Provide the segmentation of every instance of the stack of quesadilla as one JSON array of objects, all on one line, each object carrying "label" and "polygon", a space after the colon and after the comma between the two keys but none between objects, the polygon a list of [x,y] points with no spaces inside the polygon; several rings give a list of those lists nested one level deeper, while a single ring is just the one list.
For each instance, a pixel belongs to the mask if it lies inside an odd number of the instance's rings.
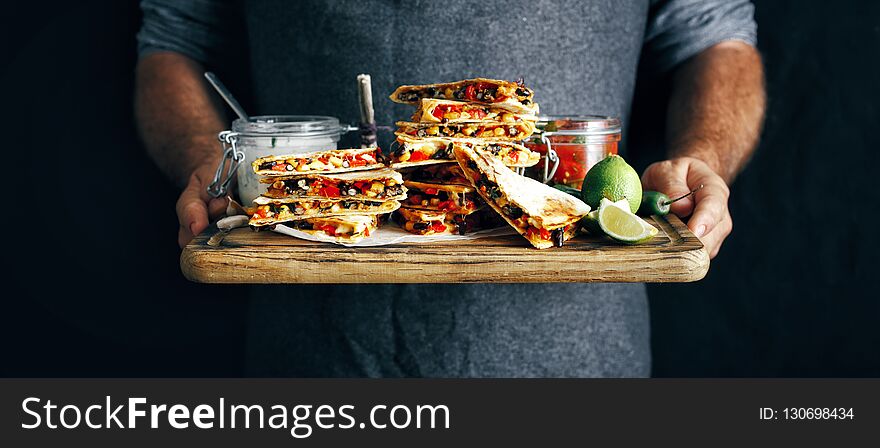
[{"label": "stack of quesadilla", "polygon": [[469,148],[491,155],[504,165],[515,167],[535,166],[540,156],[517,142],[527,139],[535,130],[538,107],[532,100],[533,92],[520,83],[479,78],[449,83],[399,87],[391,96],[392,101],[418,106],[410,121],[398,122],[396,146],[391,155],[391,166],[403,172],[409,196],[395,216],[405,230],[418,234],[456,233],[463,234],[486,226],[497,220],[457,165],[453,152],[455,147]]},{"label": "stack of quesadilla", "polygon": [[375,232],[380,222],[380,215],[388,214],[400,207],[400,200],[405,199],[407,191],[401,174],[384,166],[380,161],[380,151],[377,147],[356,149],[343,149],[292,155],[262,157],[254,161],[251,168],[261,177],[261,183],[270,184],[266,192],[254,200],[256,208],[248,224],[257,228],[282,224],[312,234],[322,234],[332,237],[338,242],[355,243]]},{"label": "stack of quesadilla", "polygon": [[398,87],[390,97],[395,102],[418,106],[410,121],[398,122],[396,146],[391,155],[392,168],[454,162],[451,149],[455,144],[469,146],[488,151],[501,158],[505,165],[513,167],[527,167],[535,165],[540,156],[519,143],[529,138],[535,130],[538,110],[538,105],[532,101],[533,91],[520,83],[482,78],[447,83]]}]

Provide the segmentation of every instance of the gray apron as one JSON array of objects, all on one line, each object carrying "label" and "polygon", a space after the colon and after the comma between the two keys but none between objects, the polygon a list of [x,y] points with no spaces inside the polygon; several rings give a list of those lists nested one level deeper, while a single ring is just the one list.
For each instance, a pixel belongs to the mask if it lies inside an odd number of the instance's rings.
[{"label": "gray apron", "polygon": [[[410,117],[413,108],[391,103],[386,97],[397,85],[447,81],[479,76],[506,79],[525,78],[544,114],[591,113],[628,117],[649,2],[587,1],[582,2],[528,1],[500,1],[464,2],[367,0],[327,2],[311,1],[252,0],[245,5],[257,113],[332,115],[352,124],[359,118],[354,80],[358,73],[372,74],[377,123],[388,124]],[[251,305],[247,373],[258,376],[404,376],[453,377],[646,376],[650,374],[649,319],[644,284],[547,284],[355,285],[304,285],[255,287]],[[380,145],[388,146],[389,135],[380,136]]]}]

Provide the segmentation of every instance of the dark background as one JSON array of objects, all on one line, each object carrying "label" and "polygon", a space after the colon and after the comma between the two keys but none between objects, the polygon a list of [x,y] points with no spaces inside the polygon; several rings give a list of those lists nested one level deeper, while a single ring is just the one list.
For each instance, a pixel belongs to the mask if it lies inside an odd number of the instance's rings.
[{"label": "dark background", "polygon": [[[243,374],[245,301],[240,287],[196,285],[185,281],[179,273],[174,207],[178,192],[159,174],[138,144],[131,115],[136,32],[140,19],[136,2],[16,2],[2,17],[2,109],[6,203],[4,214],[4,291],[0,315],[0,376],[237,376]],[[880,302],[868,275],[877,275],[878,232],[875,175],[880,128],[880,3],[758,0],[759,46],[766,63],[769,105],[762,143],[748,168],[731,188],[734,230],[704,281],[693,284],[650,286],[655,376],[880,376]],[[646,91],[633,116],[632,160],[641,167],[659,154],[633,150],[649,138],[648,117],[656,117],[657,88],[641,86]]]}]

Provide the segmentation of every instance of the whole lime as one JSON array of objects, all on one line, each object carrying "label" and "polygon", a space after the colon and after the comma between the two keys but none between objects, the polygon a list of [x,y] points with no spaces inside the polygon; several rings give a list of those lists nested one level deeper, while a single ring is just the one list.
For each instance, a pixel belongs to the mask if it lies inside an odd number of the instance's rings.
[{"label": "whole lime", "polygon": [[585,176],[581,191],[583,200],[594,210],[598,209],[602,199],[606,198],[614,202],[624,199],[629,203],[631,211],[635,213],[640,207],[642,198],[642,188],[640,179],[636,171],[621,157],[617,155],[610,155],[593,166]]}]

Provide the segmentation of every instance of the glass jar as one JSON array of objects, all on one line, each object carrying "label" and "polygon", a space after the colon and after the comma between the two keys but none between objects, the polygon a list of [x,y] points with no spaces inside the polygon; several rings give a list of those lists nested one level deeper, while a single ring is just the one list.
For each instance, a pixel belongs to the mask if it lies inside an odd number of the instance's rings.
[{"label": "glass jar", "polygon": [[535,133],[525,144],[532,150],[542,154],[542,160],[528,172],[529,176],[551,184],[561,184],[580,189],[587,171],[595,164],[609,155],[618,153],[618,143],[621,138],[621,121],[614,117],[586,115],[554,116],[539,116],[537,126],[540,131]]},{"label": "glass jar", "polygon": [[[244,205],[249,205],[257,197],[266,191],[268,185],[259,182],[259,178],[251,168],[252,162],[258,158],[275,155],[294,154],[337,149],[337,144],[343,134],[349,131],[348,126],[342,126],[337,118],[324,116],[255,116],[247,120],[237,119],[233,121],[231,130],[222,132],[218,136],[224,147],[224,159],[218,169],[217,181],[227,158],[231,160],[230,164],[236,171],[239,198]],[[214,188],[218,185],[213,183],[209,191],[214,196],[222,195],[229,180],[221,184],[223,188]],[[227,178],[232,178],[230,172]]]}]

